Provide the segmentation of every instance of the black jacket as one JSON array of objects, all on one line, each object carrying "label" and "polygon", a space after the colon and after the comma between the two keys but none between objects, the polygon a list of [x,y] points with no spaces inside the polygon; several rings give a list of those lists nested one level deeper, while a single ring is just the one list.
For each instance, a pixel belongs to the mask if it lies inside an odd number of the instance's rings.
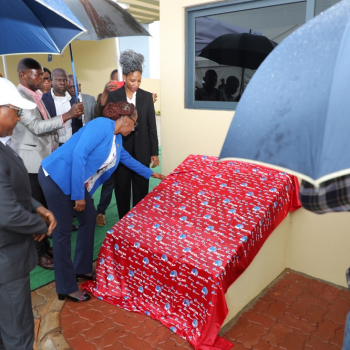
[{"label": "black jacket", "polygon": [[36,266],[38,260],[34,242],[33,235],[43,234],[47,232],[47,226],[43,220],[34,212],[40,204],[31,197],[31,191],[28,173],[21,158],[9,147],[4,145],[0,140],[0,191],[1,195],[0,210],[0,284],[8,283],[25,276]]},{"label": "black jacket", "polygon": [[[136,95],[136,107],[138,114],[138,124],[134,131],[129,135],[123,138],[123,146],[130,154],[134,154],[136,159],[146,166],[149,166],[151,156],[158,156],[158,141],[154,106],[152,94],[139,88]],[[116,90],[109,93],[107,103],[112,102],[127,101],[125,88],[124,86]]]}]

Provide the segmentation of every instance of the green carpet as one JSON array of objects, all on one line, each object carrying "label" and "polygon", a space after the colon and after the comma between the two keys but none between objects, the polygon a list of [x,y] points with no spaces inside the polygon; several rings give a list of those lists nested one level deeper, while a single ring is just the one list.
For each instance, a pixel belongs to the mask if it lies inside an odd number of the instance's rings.
[{"label": "green carpet", "polygon": [[[106,225],[103,227],[95,226],[94,253],[94,260],[96,260],[101,246],[104,240],[106,233],[119,219],[114,192],[113,190],[112,200],[107,210],[105,215],[106,221]],[[34,290],[54,281],[54,271],[46,270],[41,268],[37,266],[30,274],[31,290]],[[98,203],[99,203],[101,187],[99,187],[93,195],[95,207],[97,207]],[[151,178],[150,180],[149,191],[152,191],[154,187],[159,184],[160,180],[155,179]],[[76,232],[72,232],[72,259],[75,248],[76,240]],[[154,169],[155,172],[161,172],[161,164]],[[73,222],[78,225],[76,218]],[[159,156],[160,162],[161,163],[161,156]],[[51,245],[53,240],[50,240]],[[160,155],[160,149],[159,152]]]}]

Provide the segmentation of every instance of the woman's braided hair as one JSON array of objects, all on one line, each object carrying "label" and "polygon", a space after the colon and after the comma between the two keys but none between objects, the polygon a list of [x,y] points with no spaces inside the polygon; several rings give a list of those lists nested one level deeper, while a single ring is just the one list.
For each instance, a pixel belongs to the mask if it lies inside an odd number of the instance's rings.
[{"label": "woman's braided hair", "polygon": [[111,102],[107,104],[103,110],[103,116],[110,119],[115,120],[116,120],[124,116],[130,116],[132,117],[135,111],[135,106],[131,103],[129,103],[125,101],[120,101],[116,103]]}]

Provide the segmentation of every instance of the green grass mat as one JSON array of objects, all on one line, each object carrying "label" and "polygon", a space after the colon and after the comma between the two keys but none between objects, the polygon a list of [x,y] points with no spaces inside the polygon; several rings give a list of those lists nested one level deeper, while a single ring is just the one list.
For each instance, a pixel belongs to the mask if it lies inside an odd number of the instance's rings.
[{"label": "green grass mat", "polygon": [[[105,237],[106,233],[119,219],[114,192],[113,190],[112,200],[107,210],[105,215],[106,221],[106,225],[103,227],[95,226],[94,253],[94,260],[96,260],[101,246]],[[31,290],[34,290],[54,281],[54,271],[46,270],[42,268],[37,266],[30,274],[30,278]],[[99,187],[93,195],[95,207],[97,207],[98,203],[99,203],[101,187]],[[152,191],[154,187],[158,185],[160,181],[156,179],[151,178],[150,180],[149,191]],[[77,232],[72,232],[72,258],[75,250],[76,238]],[[161,172],[161,164],[154,169],[155,172]],[[76,218],[73,222],[78,225]],[[160,162],[161,163],[161,156],[159,156]],[[51,245],[53,240],[50,240]]]}]

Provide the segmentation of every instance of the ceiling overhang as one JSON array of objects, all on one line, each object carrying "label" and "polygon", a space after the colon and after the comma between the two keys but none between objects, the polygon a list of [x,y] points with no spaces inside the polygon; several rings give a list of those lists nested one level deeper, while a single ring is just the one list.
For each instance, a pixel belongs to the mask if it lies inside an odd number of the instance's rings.
[{"label": "ceiling overhang", "polygon": [[143,23],[151,23],[155,21],[159,21],[160,18],[159,13],[159,9],[160,5],[159,4],[160,0],[121,0],[121,2],[130,6],[126,9],[138,22]]}]

